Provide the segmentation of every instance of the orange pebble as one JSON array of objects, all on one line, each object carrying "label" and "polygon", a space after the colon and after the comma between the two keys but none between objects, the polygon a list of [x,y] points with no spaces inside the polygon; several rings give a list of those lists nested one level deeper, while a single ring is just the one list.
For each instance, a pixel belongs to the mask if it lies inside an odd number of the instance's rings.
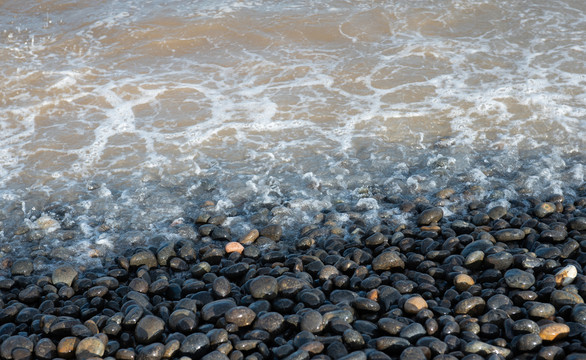
[{"label": "orange pebble", "polygon": [[378,301],[378,290],[374,289],[370,291],[369,291],[367,295],[367,298],[374,301]]},{"label": "orange pebble", "polygon": [[238,242],[228,242],[230,243],[226,244],[225,249],[226,253],[228,253],[237,252],[241,254],[243,252],[244,248],[244,246]]}]

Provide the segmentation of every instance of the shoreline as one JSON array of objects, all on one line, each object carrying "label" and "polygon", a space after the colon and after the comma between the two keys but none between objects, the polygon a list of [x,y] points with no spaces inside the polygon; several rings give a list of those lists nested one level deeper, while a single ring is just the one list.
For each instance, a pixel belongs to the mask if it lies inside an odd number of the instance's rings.
[{"label": "shoreline", "polygon": [[[392,198],[333,204],[329,209],[316,212],[314,218],[293,236],[282,226],[267,219],[236,237],[229,215],[206,210],[206,205],[195,217],[169,223],[181,236],[156,238],[123,254],[113,254],[103,267],[68,265],[36,269],[32,259],[3,257],[0,272],[0,354],[4,359],[47,358],[70,358],[159,359],[164,358],[245,359],[478,359],[494,354],[504,358],[541,359],[586,359],[586,275],[586,195],[581,187],[576,198],[568,200],[558,194],[542,200],[532,197],[508,202],[509,208],[472,199],[461,213],[445,213],[443,208],[456,194],[447,188],[430,199],[411,201]],[[375,207],[384,202],[394,211],[386,213]],[[398,222],[396,216],[410,214]]]}]

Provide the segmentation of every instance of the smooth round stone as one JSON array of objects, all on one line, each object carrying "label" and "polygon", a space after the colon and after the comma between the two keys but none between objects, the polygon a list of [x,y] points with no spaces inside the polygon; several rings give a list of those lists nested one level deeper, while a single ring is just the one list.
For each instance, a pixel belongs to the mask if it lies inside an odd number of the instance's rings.
[{"label": "smooth round stone", "polygon": [[103,286],[95,286],[89,289],[88,288],[87,295],[89,298],[98,297],[102,297],[106,295],[108,293],[109,289],[105,286],[101,285]]},{"label": "smooth round stone", "polygon": [[8,359],[8,360],[12,359],[12,354],[14,350],[20,348],[28,350],[31,354],[33,351],[34,345],[32,341],[26,337],[19,335],[15,335],[9,337],[3,341],[0,347],[0,353],[3,359]]},{"label": "smooth round stone", "polygon": [[546,319],[551,317],[555,315],[555,308],[552,304],[546,303],[534,303],[529,307],[528,311],[528,315],[535,318],[544,318]]},{"label": "smooth round stone", "polygon": [[161,318],[151,315],[145,315],[137,324],[135,329],[135,333],[136,341],[141,344],[149,344],[158,341],[162,336],[164,332],[165,326],[165,322]]},{"label": "smooth round stone", "polygon": [[406,300],[404,305],[403,308],[405,312],[412,315],[416,314],[420,311],[428,308],[428,304],[427,303],[421,296],[417,295],[410,298]]},{"label": "smooth round stone", "polygon": [[466,256],[464,263],[465,267],[472,269],[476,269],[481,267],[483,265],[484,257],[484,252],[479,250],[475,250],[477,251],[473,251]]},{"label": "smooth round stone", "polygon": [[161,343],[153,343],[148,345],[141,348],[137,355],[136,360],[157,360],[162,359],[165,351],[165,346]]},{"label": "smooth round stone", "polygon": [[244,246],[239,242],[229,242],[225,247],[225,252],[228,254],[235,252],[240,253],[241,255],[244,250]]},{"label": "smooth round stone", "polygon": [[256,299],[265,299],[269,300],[273,299],[277,296],[278,292],[278,284],[277,279],[271,276],[266,275],[262,275],[251,280],[249,284],[249,290],[251,295]]},{"label": "smooth round stone", "polygon": [[540,330],[539,325],[535,322],[531,320],[527,319],[522,319],[518,320],[513,323],[511,328],[514,334],[527,334],[531,333],[535,334],[539,334]]},{"label": "smooth round stone", "polygon": [[476,251],[480,251],[483,252],[494,245],[493,244],[492,242],[488,240],[475,240],[469,244],[462,250],[461,255],[465,258],[466,258],[472,253]]},{"label": "smooth round stone", "polygon": [[59,357],[66,358],[73,358],[75,355],[75,349],[80,341],[77,337],[63,337],[59,342],[57,346],[57,353]]},{"label": "smooth round stone", "polygon": [[538,205],[534,208],[534,212],[537,217],[539,218],[543,218],[550,214],[556,212],[556,205],[550,202],[545,202]]},{"label": "smooth round stone", "polygon": [[52,274],[52,283],[54,284],[63,283],[69,286],[78,278],[78,272],[73,267],[69,266],[62,266],[55,269]]},{"label": "smooth round stone", "polygon": [[426,335],[427,333],[425,329],[421,324],[417,323],[413,323],[409,325],[408,325],[401,330],[400,333],[400,337],[405,339],[409,341],[411,343],[413,343],[418,339]]},{"label": "smooth round stone", "polygon": [[564,350],[561,347],[557,346],[545,346],[547,347],[542,347],[538,352],[536,358],[538,360],[562,360],[566,358]]},{"label": "smooth round stone", "polygon": [[582,304],[578,304],[573,308],[571,316],[573,321],[579,323],[583,325],[586,325],[586,305]]},{"label": "smooth round stone", "polygon": [[378,312],[380,309],[380,304],[377,302],[367,298],[359,297],[354,301],[353,306],[358,310],[372,312]]},{"label": "smooth round stone", "polygon": [[171,330],[176,331],[183,333],[191,333],[196,328],[198,324],[196,315],[191,310],[185,309],[176,309],[169,317],[168,323]]},{"label": "smooth round stone", "polygon": [[33,263],[31,260],[27,259],[20,259],[22,260],[17,260],[12,264],[11,268],[11,272],[12,276],[16,276],[20,275],[23,276],[27,276],[31,275],[34,269]]},{"label": "smooth round stone", "polygon": [[492,296],[487,300],[486,304],[488,308],[493,310],[496,309],[500,309],[506,307],[513,306],[513,301],[508,297],[502,294],[497,294]]},{"label": "smooth round stone", "polygon": [[398,335],[400,332],[407,324],[392,318],[381,318],[378,322],[378,328],[386,332],[391,335]]},{"label": "smooth round stone", "polygon": [[283,329],[285,324],[285,320],[281,314],[274,312],[268,312],[259,316],[256,320],[253,325],[254,329],[258,329],[266,331],[270,334],[273,335],[280,333]]},{"label": "smooth round stone", "polygon": [[201,358],[201,360],[229,360],[230,358],[225,354],[217,350],[214,350]]},{"label": "smooth round stone", "polygon": [[87,359],[97,357],[102,357],[106,349],[104,342],[100,339],[96,337],[89,337],[82,339],[76,348],[75,353],[77,359]]},{"label": "smooth round stone", "polygon": [[500,206],[500,205],[492,208],[488,211],[488,215],[491,219],[496,220],[501,218],[506,215],[507,211],[507,210],[504,206]]},{"label": "smooth round stone", "polygon": [[401,258],[399,254],[395,251],[387,251],[382,253],[376,257],[372,261],[372,266],[373,270],[378,271],[386,271],[394,269],[404,269],[405,265],[404,261]]},{"label": "smooth round stone", "polygon": [[145,294],[148,292],[149,286],[148,282],[145,280],[141,278],[135,278],[130,281],[128,287],[134,291]]},{"label": "smooth round stone", "polygon": [[325,281],[329,279],[333,278],[341,274],[339,273],[338,269],[334,266],[330,265],[326,265],[320,270],[319,271],[318,276],[320,280]]},{"label": "smooth round stone", "polygon": [[526,334],[524,335],[520,335],[513,339],[512,343],[512,347],[516,349],[519,352],[529,352],[537,350],[542,344],[542,340],[539,335],[535,334]]},{"label": "smooth round stone", "polygon": [[473,316],[477,316],[483,314],[486,303],[484,299],[480,297],[475,296],[467,299],[462,300],[455,305],[454,312],[457,314],[467,314]]},{"label": "smooth round stone", "polygon": [[278,293],[282,296],[286,297],[290,297],[294,296],[302,290],[310,286],[306,281],[301,279],[288,276],[281,276],[277,279],[278,287]]},{"label": "smooth round stone", "polygon": [[260,236],[269,238],[270,239],[276,242],[279,241],[282,235],[282,228],[280,225],[276,224],[272,224],[267,226],[260,230]]},{"label": "smooth round stone", "polygon": [[186,337],[181,343],[180,352],[184,355],[197,358],[203,356],[209,348],[210,344],[208,337],[202,333],[195,333]]},{"label": "smooth round stone", "polygon": [[570,230],[573,230],[582,231],[586,230],[586,217],[575,217],[568,222],[568,226]]},{"label": "smooth round stone", "polygon": [[300,351],[301,350],[307,351],[310,355],[314,355],[322,353],[325,347],[325,346],[322,342],[318,341],[311,341],[304,344],[300,347]]},{"label": "smooth round stone", "polygon": [[535,279],[534,275],[528,272],[518,269],[511,269],[506,272],[504,276],[505,281],[510,288],[514,288],[524,290],[528,289],[535,284]]},{"label": "smooth round stone", "polygon": [[239,327],[243,327],[248,326],[253,323],[256,317],[256,313],[251,309],[247,307],[243,306],[237,306],[228,310],[225,314],[225,318],[227,322],[235,324]]},{"label": "smooth round stone", "polygon": [[378,232],[368,237],[364,242],[366,246],[371,247],[373,248],[383,244],[386,240],[386,238],[382,233]]},{"label": "smooth round stone", "polygon": [[511,354],[511,350],[506,348],[501,347],[492,345],[481,341],[474,340],[464,345],[463,349],[464,353],[472,354],[476,354],[487,357],[493,354],[497,354],[502,356],[507,359]]},{"label": "smooth round stone", "polygon": [[217,297],[222,298],[223,298],[229,295],[231,290],[231,285],[229,281],[226,277],[222,276],[220,276],[213,281],[212,286],[212,290]]},{"label": "smooth round stone", "polygon": [[359,349],[365,346],[365,341],[361,334],[357,331],[353,329],[346,329],[343,333],[342,337],[345,344],[351,349]]},{"label": "smooth round stone", "polygon": [[514,228],[509,228],[507,229],[503,229],[496,232],[495,232],[494,236],[497,241],[505,242],[510,241],[516,241],[524,239],[526,234],[523,230]]},{"label": "smooth round stone", "polygon": [[315,334],[321,332],[324,328],[324,321],[322,315],[318,311],[310,310],[304,313],[302,317],[299,325],[301,330],[310,332]]},{"label": "smooth round stone", "polygon": [[150,268],[155,268],[159,265],[156,256],[150,251],[146,250],[142,250],[137,252],[137,253],[130,257],[129,262],[130,266],[137,267],[144,265]]},{"label": "smooth round stone", "polygon": [[22,302],[26,304],[31,304],[37,302],[40,298],[42,294],[42,290],[39,286],[32,284],[31,284],[19,292],[18,297],[18,299]]},{"label": "smooth round stone", "polygon": [[470,276],[466,274],[459,274],[454,278],[453,282],[456,289],[457,290],[461,292],[463,291],[467,291],[471,286],[475,284],[475,283],[474,279]]},{"label": "smooth round stone", "polygon": [[559,286],[566,286],[572,283],[577,276],[578,272],[577,273],[577,268],[573,265],[569,264],[571,265],[568,265],[556,272],[555,277],[556,284]]},{"label": "smooth round stone", "polygon": [[427,360],[427,358],[424,352],[421,348],[417,347],[410,347],[406,349],[401,353],[400,360]]},{"label": "smooth round stone", "polygon": [[221,317],[230,309],[236,307],[236,304],[233,299],[222,299],[220,300],[213,301],[204,305],[201,310],[201,315],[203,320],[207,322],[214,322]]},{"label": "smooth round stone", "polygon": [[401,352],[408,347],[411,346],[410,342],[406,339],[399,337],[384,336],[378,337],[375,341],[375,346],[377,350],[382,351],[386,353],[394,353]]},{"label": "smooth round stone", "polygon": [[571,306],[575,306],[575,305],[584,303],[583,299],[580,295],[566,291],[560,290],[554,290],[550,296],[550,301],[556,308],[560,308],[567,305]]},{"label": "smooth round stone", "polygon": [[358,295],[354,292],[349,290],[337,289],[330,293],[329,300],[334,304],[344,303],[348,304],[352,304],[358,297]]},{"label": "smooth round stone", "polygon": [[57,346],[48,338],[41,338],[37,343],[34,348],[34,353],[37,358],[43,360],[48,360],[52,359],[56,357],[56,352]]},{"label": "smooth round stone", "polygon": [[438,207],[434,207],[426,210],[421,213],[418,218],[417,223],[418,226],[422,226],[429,225],[432,223],[436,223],[440,221],[443,217],[443,211],[442,209]]},{"label": "smooth round stone", "polygon": [[495,254],[492,254],[485,257],[484,262],[491,267],[497,270],[505,270],[510,268],[513,263],[513,255],[504,251],[502,251]]},{"label": "smooth round stone", "polygon": [[570,329],[568,325],[559,323],[551,323],[545,324],[540,326],[540,330],[539,335],[543,341],[556,341],[564,338],[568,336]]}]

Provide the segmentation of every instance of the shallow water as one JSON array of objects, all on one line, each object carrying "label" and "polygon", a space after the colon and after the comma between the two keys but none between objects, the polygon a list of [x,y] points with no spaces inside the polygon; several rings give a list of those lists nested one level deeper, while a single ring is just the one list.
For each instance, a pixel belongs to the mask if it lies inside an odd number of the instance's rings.
[{"label": "shallow water", "polygon": [[[232,223],[242,232],[251,227],[248,220],[263,207],[284,209],[272,212],[267,221],[280,221],[293,228],[338,201],[355,202],[378,194],[416,197],[449,187],[488,201],[505,201],[519,196],[561,193],[575,197],[574,188],[585,181],[586,117],[586,2],[566,0],[522,1],[496,4],[492,1],[195,1],[53,1],[4,2],[0,6],[0,175],[2,243],[20,246],[14,230],[23,224],[37,230],[43,213],[55,219],[55,202],[82,233],[63,245],[77,255],[80,248],[123,248],[133,243],[127,237],[149,237],[179,217],[195,216],[204,200],[214,201],[216,211],[228,211]],[[52,231],[42,241],[52,244]]]}]

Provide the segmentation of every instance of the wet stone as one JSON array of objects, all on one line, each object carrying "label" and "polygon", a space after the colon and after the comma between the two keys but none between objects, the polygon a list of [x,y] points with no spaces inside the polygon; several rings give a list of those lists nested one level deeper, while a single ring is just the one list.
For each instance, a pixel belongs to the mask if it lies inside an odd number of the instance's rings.
[{"label": "wet stone", "polygon": [[521,335],[513,339],[511,346],[519,352],[531,352],[537,350],[542,344],[542,340],[539,335],[535,334],[524,334],[526,335]]},{"label": "wet stone", "polygon": [[477,354],[481,356],[489,356],[493,354],[497,354],[507,358],[511,355],[511,350],[502,347],[491,345],[487,343],[479,341],[471,341],[465,345],[463,349],[464,353],[473,354]]},{"label": "wet stone", "polygon": [[528,314],[530,317],[537,318],[542,318],[546,319],[551,317],[554,316],[555,312],[555,308],[552,304],[546,303],[535,303],[531,305],[530,306],[528,310]]},{"label": "wet stone", "polygon": [[20,348],[28,350],[31,354],[33,351],[34,345],[32,341],[26,337],[19,335],[14,335],[4,340],[0,346],[0,354],[3,359],[12,359],[12,354],[14,350]]},{"label": "wet stone", "polygon": [[545,202],[538,205],[534,208],[534,212],[537,217],[542,218],[546,217],[546,216],[555,212],[556,212],[556,205],[550,202]]},{"label": "wet stone", "polygon": [[253,322],[256,317],[256,313],[248,307],[242,306],[237,306],[228,310],[225,314],[225,318],[227,322],[235,324],[239,327],[243,327],[248,326],[253,323]]},{"label": "wet stone", "polygon": [[572,283],[577,276],[578,275],[577,268],[573,265],[568,265],[563,268],[557,271],[555,275],[555,281],[557,286],[566,286]]},{"label": "wet stone", "polygon": [[158,266],[158,262],[156,256],[151,252],[147,250],[142,250],[133,255],[129,260],[130,266],[137,267],[144,265],[150,268],[154,268]]},{"label": "wet stone", "polygon": [[38,341],[34,348],[34,354],[37,359],[46,360],[52,359],[56,357],[56,352],[57,346],[48,338],[43,338]]},{"label": "wet stone", "polygon": [[521,240],[525,238],[525,233],[523,230],[512,228],[508,228],[510,229],[505,229],[497,231],[494,235],[495,239],[498,241],[506,242],[509,241],[516,241]]},{"label": "wet stone", "polygon": [[501,206],[495,206],[488,211],[488,216],[492,219],[494,220],[502,218],[507,213],[507,209],[505,207]]},{"label": "wet stone", "polygon": [[416,340],[426,335],[427,333],[425,329],[421,324],[417,323],[413,323],[409,325],[408,325],[401,330],[400,333],[400,337],[405,339],[409,341],[411,343],[415,343]]},{"label": "wet stone", "polygon": [[482,314],[486,305],[485,299],[475,296],[477,297],[472,297],[458,302],[453,311],[457,314],[467,314],[473,316],[477,316]]},{"label": "wet stone", "polygon": [[560,308],[567,305],[572,306],[579,304],[583,304],[584,302],[583,298],[579,295],[571,292],[560,290],[554,290],[550,296],[550,303],[557,308]]},{"label": "wet stone", "polygon": [[418,347],[410,347],[406,349],[401,353],[400,360],[427,360],[427,357],[422,349]]},{"label": "wet stone", "polygon": [[377,312],[380,310],[380,306],[377,302],[367,298],[359,297],[354,301],[353,305],[357,310],[373,312]]},{"label": "wet stone", "polygon": [[191,333],[196,328],[198,324],[196,315],[191,310],[185,309],[177,309],[171,313],[168,322],[168,324],[171,330],[176,331],[183,333]]},{"label": "wet stone", "polygon": [[253,325],[254,328],[266,331],[271,335],[275,335],[279,333],[284,329],[285,321],[282,315],[278,313],[274,312],[269,312],[258,316],[256,320]]},{"label": "wet stone", "polygon": [[359,349],[363,347],[364,347],[365,343],[363,336],[357,331],[353,329],[346,329],[343,333],[343,342],[351,349]]},{"label": "wet stone", "polygon": [[403,269],[405,266],[405,264],[398,253],[394,251],[386,251],[376,257],[372,261],[372,266],[373,270],[378,271],[386,271],[394,269]]},{"label": "wet stone", "polygon": [[554,341],[562,339],[568,336],[570,329],[567,324],[553,323],[548,323],[550,324],[541,325],[539,335],[543,341]]},{"label": "wet stone", "polygon": [[234,307],[236,307],[236,303],[231,299],[221,299],[223,300],[218,300],[205,304],[201,310],[201,315],[203,320],[213,322],[223,316],[229,310]]},{"label": "wet stone", "polygon": [[422,297],[417,295],[410,298],[406,300],[404,305],[403,307],[405,312],[409,314],[416,314],[420,311],[428,308],[428,304],[427,303]]},{"label": "wet stone", "polygon": [[510,288],[526,290],[535,284],[535,279],[534,275],[528,272],[522,270],[516,269],[511,269],[506,272],[504,276],[505,281]]},{"label": "wet stone", "polygon": [[85,359],[97,357],[103,357],[106,347],[102,340],[96,337],[88,337],[80,341],[76,348],[75,353],[77,359]]},{"label": "wet stone", "polygon": [[512,328],[513,333],[517,335],[522,334],[527,334],[531,333],[535,334],[539,334],[540,330],[540,329],[537,323],[531,320],[527,319],[519,319],[513,323],[511,328]]},{"label": "wet stone", "polygon": [[17,260],[12,264],[11,268],[11,272],[12,276],[19,276],[17,275],[27,276],[31,275],[34,269],[32,260],[27,259],[20,259],[22,260]]},{"label": "wet stone", "polygon": [[[136,357],[137,360],[157,360],[162,359],[165,350],[165,346],[161,343],[153,343],[148,345],[141,348],[138,353]],[[133,352],[129,350],[129,351],[122,353],[128,356],[132,356]]]},{"label": "wet stone", "polygon": [[382,351],[386,353],[394,353],[402,351],[411,345],[408,340],[400,337],[383,336],[376,339],[375,344],[376,349]]},{"label": "wet stone", "polygon": [[184,355],[192,357],[200,357],[204,355],[208,349],[210,345],[209,339],[205,334],[201,333],[195,333],[186,337],[181,343],[180,352]]},{"label": "wet stone", "polygon": [[262,275],[253,279],[249,285],[249,289],[252,296],[257,299],[273,299],[277,296],[278,292],[278,286],[277,279],[271,276]]},{"label": "wet stone", "polygon": [[443,211],[440,207],[436,207],[434,208],[428,209],[422,212],[419,216],[417,221],[417,225],[420,226],[424,225],[428,225],[435,222],[436,223],[440,221],[442,219],[443,215]]},{"label": "wet stone", "polygon": [[222,276],[220,276],[213,281],[212,286],[212,290],[217,297],[222,298],[223,298],[229,295],[231,290],[231,285],[229,281],[226,277]]},{"label": "wet stone", "polygon": [[162,338],[163,333],[165,328],[165,322],[161,318],[151,315],[146,315],[140,320],[136,326],[135,331],[135,336],[138,343],[143,344],[149,344],[157,341]]},{"label": "wet stone", "polygon": [[73,267],[69,266],[63,266],[55,269],[52,274],[52,283],[54,284],[63,283],[67,285],[67,286],[71,286],[73,282],[78,278],[78,272]]},{"label": "wet stone", "polygon": [[279,241],[282,235],[282,227],[279,225],[274,224],[276,225],[269,225],[260,230],[260,236],[266,237],[274,241]]},{"label": "wet stone", "polygon": [[317,333],[321,332],[324,328],[324,321],[322,315],[317,311],[313,310],[309,310],[301,316],[300,327],[301,331],[307,331],[313,333]]}]

